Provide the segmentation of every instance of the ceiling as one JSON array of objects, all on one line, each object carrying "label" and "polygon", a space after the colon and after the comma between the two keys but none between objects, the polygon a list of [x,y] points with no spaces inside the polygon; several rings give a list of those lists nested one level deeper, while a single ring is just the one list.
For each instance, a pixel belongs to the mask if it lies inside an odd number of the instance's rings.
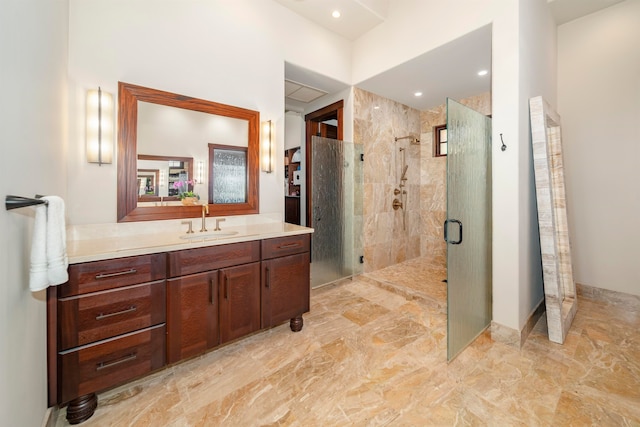
[{"label": "ceiling", "polygon": [[[357,82],[354,86],[423,111],[444,103],[446,97],[458,99],[490,90],[491,73],[491,26],[486,26],[362,82]],[[321,26],[350,40],[355,40],[385,20],[391,0],[273,0]],[[552,14],[558,26],[625,0],[547,0]],[[285,79],[331,94],[345,89],[348,85],[294,65],[285,64]],[[307,103],[296,99],[285,98],[287,107],[301,111]],[[341,11],[340,19],[332,18],[331,13],[337,9]],[[476,73],[484,68],[490,72],[481,78]],[[420,97],[413,96],[416,91],[423,92]],[[290,90],[291,83],[286,83]]]},{"label": "ceiling", "polygon": [[[325,28],[353,41],[379,24],[383,22],[386,17],[388,6],[390,0],[274,0],[289,9]],[[335,10],[339,10],[341,15],[339,18],[334,18],[331,13]]]}]

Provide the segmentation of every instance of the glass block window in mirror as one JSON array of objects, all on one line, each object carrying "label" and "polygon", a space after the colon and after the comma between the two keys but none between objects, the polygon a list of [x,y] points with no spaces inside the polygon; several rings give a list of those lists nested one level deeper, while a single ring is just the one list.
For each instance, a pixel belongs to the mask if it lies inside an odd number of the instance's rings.
[{"label": "glass block window in mirror", "polygon": [[210,203],[217,204],[247,203],[247,179],[248,175],[247,164],[247,148],[221,145],[209,144],[210,185],[209,188],[209,195]]}]

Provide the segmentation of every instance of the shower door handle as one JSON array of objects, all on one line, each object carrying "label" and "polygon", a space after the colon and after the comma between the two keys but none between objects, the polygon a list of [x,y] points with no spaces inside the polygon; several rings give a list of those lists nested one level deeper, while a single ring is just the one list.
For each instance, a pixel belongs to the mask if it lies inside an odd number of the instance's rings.
[{"label": "shower door handle", "polygon": [[[444,241],[451,244],[459,244],[462,242],[463,238],[463,226],[461,221],[454,219],[450,220],[445,220],[444,225]],[[449,241],[448,238],[448,223],[450,222],[458,224],[459,228],[459,240],[455,241]]]}]

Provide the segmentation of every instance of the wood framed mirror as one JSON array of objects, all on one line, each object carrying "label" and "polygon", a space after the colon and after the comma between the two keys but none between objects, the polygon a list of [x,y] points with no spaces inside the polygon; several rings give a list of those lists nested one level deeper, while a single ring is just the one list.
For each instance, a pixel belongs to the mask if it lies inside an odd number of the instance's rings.
[{"label": "wood framed mirror", "polygon": [[[201,214],[201,207],[176,205],[164,206],[148,206],[148,203],[139,203],[138,161],[139,129],[144,127],[139,122],[139,107],[145,103],[193,112],[203,113],[212,118],[228,118],[233,119],[246,127],[246,131],[232,133],[226,138],[237,139],[231,145],[246,146],[246,200],[241,203],[216,203],[208,199],[208,187],[200,190],[201,204],[208,203],[210,216],[254,214],[259,212],[259,131],[260,120],[259,112],[131,84],[118,82],[118,155],[117,178],[117,222],[174,219],[196,217]],[[196,144],[198,148],[208,152],[208,143],[230,145],[226,139],[217,137],[213,130],[212,133],[195,141],[189,136],[172,135],[173,142],[170,146],[177,151],[187,144]],[[146,156],[171,157],[189,157],[179,152],[174,153],[149,151],[149,144],[144,147]],[[160,145],[159,151],[167,151],[167,144]],[[213,185],[209,180],[207,187]]]}]

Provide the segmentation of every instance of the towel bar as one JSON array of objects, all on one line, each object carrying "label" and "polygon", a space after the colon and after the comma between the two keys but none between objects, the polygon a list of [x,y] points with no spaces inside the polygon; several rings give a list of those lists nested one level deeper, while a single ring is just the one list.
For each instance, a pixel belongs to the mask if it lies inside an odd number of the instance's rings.
[{"label": "towel bar", "polygon": [[6,210],[10,210],[25,207],[38,205],[43,204],[47,205],[47,201],[41,199],[42,195],[36,195],[35,198],[30,198],[19,196],[7,195],[5,203]]}]

